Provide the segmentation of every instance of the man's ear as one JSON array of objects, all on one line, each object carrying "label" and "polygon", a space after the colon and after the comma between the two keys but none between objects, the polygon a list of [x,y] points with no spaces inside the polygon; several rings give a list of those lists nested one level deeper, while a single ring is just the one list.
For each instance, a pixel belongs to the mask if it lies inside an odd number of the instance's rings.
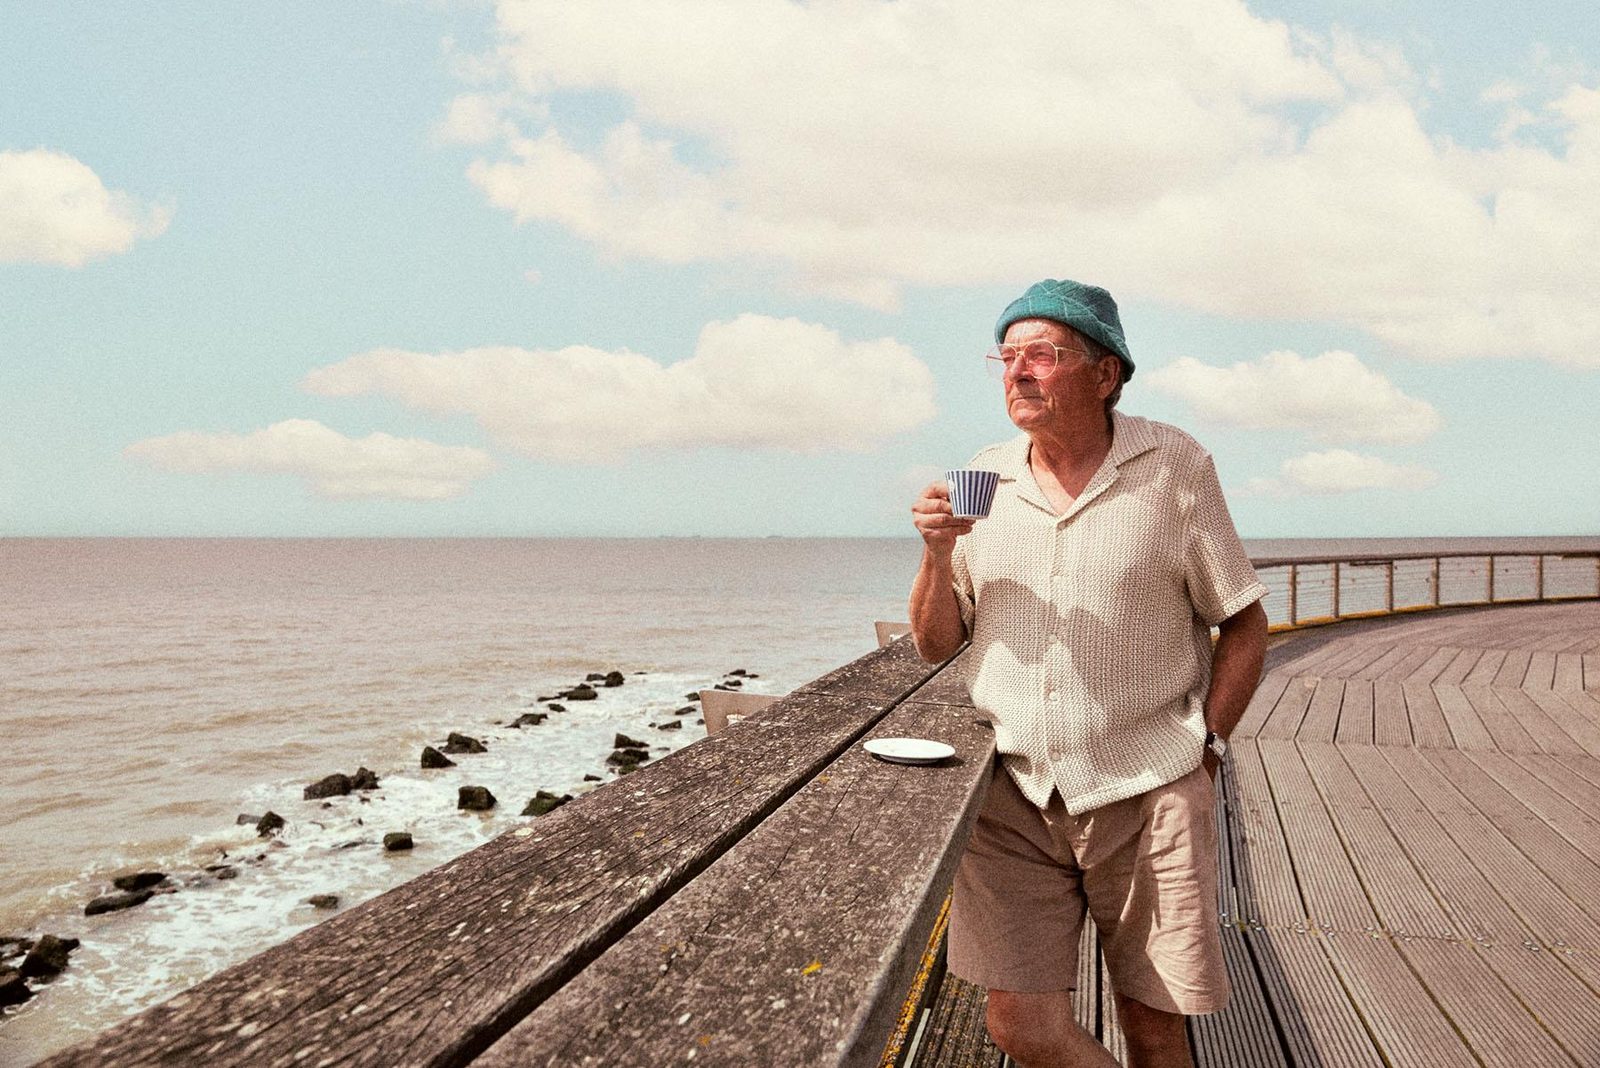
[{"label": "man's ear", "polygon": [[1120,360],[1114,356],[1108,356],[1100,359],[1096,364],[1098,392],[1100,399],[1104,400],[1110,396],[1116,389],[1120,379]]}]

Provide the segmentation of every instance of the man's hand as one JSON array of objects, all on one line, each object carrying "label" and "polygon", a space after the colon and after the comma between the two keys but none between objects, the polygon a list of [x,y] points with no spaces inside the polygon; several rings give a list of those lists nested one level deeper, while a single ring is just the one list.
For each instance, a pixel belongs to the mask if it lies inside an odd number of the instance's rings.
[{"label": "man's hand", "polygon": [[958,519],[953,516],[946,482],[936,481],[928,486],[913,505],[913,521],[925,544],[922,562],[913,585],[909,609],[913,639],[920,655],[928,662],[939,663],[953,656],[967,638],[958,602],[952,587],[952,560],[956,539],[972,529],[976,519]]},{"label": "man's hand", "polygon": [[912,507],[914,525],[923,538],[927,549],[938,556],[948,558],[953,551],[957,537],[970,532],[976,520],[972,518],[957,518],[953,515],[947,483],[940,479],[927,486]]}]

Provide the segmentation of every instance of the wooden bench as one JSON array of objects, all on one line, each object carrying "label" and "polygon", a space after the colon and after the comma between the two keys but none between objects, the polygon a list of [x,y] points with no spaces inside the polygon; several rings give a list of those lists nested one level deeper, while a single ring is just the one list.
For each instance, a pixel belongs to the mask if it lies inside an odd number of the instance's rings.
[{"label": "wooden bench", "polygon": [[[44,1062],[50,1066],[160,1063],[223,1065],[658,1065],[672,1063],[878,1065],[897,1025],[992,767],[992,734],[974,713],[963,687],[922,662],[904,639],[858,659],[733,725],[276,946]],[[957,757],[929,768],[887,764],[869,756],[858,744],[871,736],[937,737],[955,746]]]}]

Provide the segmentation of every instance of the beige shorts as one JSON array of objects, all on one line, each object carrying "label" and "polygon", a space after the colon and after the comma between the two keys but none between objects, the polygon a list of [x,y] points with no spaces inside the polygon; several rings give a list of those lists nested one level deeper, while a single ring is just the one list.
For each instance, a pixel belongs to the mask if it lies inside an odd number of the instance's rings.
[{"label": "beige shorts", "polygon": [[1086,910],[1097,926],[1115,991],[1163,1011],[1190,1014],[1214,1013],[1226,1005],[1229,989],[1219,933],[1214,785],[1203,767],[1165,786],[1072,817],[1057,792],[1043,812],[1028,801],[998,760],[988,795],[957,871],[949,924],[948,967],[955,975],[986,988],[1031,993],[1075,988],[1079,943]]}]

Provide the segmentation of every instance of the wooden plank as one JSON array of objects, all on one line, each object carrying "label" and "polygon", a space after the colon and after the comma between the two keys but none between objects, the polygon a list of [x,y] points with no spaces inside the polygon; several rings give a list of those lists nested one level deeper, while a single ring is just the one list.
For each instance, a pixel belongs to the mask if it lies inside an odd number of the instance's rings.
[{"label": "wooden plank", "polygon": [[1541,747],[1531,734],[1507,708],[1493,689],[1487,683],[1469,684],[1462,685],[1461,691],[1493,740],[1493,748],[1510,752],[1524,752],[1539,751]]},{"label": "wooden plank", "polygon": [[1338,974],[1322,946],[1324,936],[1316,932],[1270,929],[1245,931],[1245,939],[1263,981],[1264,989],[1294,1064],[1324,1068],[1381,1068],[1382,1058],[1340,982]]},{"label": "wooden plank", "polygon": [[1522,688],[1526,690],[1549,690],[1553,688],[1556,657],[1554,653],[1538,651],[1531,654],[1529,667]]},{"label": "wooden plank", "polygon": [[1395,837],[1449,918],[1452,928],[1463,940],[1525,942],[1532,931],[1448,833],[1379,752],[1373,749],[1349,748],[1340,753],[1371,798]]},{"label": "wooden plank", "polygon": [[1520,689],[1531,658],[1531,653],[1524,650],[1509,650],[1493,682],[1496,687]]},{"label": "wooden plank", "polygon": [[[1492,779],[1508,797],[1513,798],[1545,825],[1556,832],[1574,849],[1592,862],[1600,863],[1600,824],[1560,792],[1546,784],[1530,770],[1504,753],[1470,753],[1470,759]],[[1600,891],[1600,881],[1596,881],[1595,889]]]},{"label": "wooden plank", "polygon": [[1494,688],[1493,692],[1508,715],[1513,716],[1535,743],[1539,751],[1550,753],[1583,753],[1583,749],[1558,723],[1525,692],[1519,688]]},{"label": "wooden plank", "polygon": [[1187,1018],[1196,1068],[1291,1068],[1291,1063],[1279,1040],[1261,977],[1256,971],[1240,929],[1226,923],[1221,930],[1221,939],[1231,990],[1229,1002],[1220,1012]]},{"label": "wooden plank", "polygon": [[1586,755],[1600,756],[1600,717],[1591,717],[1586,710],[1579,707],[1576,703],[1588,696],[1584,694],[1558,694],[1548,689],[1525,689],[1521,691],[1580,747]]},{"label": "wooden plank", "polygon": [[992,765],[992,737],[958,707],[905,702],[871,732],[876,738],[917,734],[942,738],[957,749],[957,759],[928,768],[886,764],[853,746],[705,871],[615,943],[473,1062],[481,1068],[539,1065],[651,1066],[685,1061],[694,1052],[696,1063],[876,1065],[981,802]]},{"label": "wooden plank", "polygon": [[1361,679],[1349,679],[1345,684],[1335,740],[1342,744],[1374,744],[1375,688],[1373,681]]},{"label": "wooden plank", "polygon": [[1380,745],[1412,745],[1414,741],[1411,731],[1411,723],[1407,712],[1405,696],[1400,683],[1393,679],[1384,678],[1373,682],[1373,741]]},{"label": "wooden plank", "polygon": [[1537,1022],[1478,955],[1479,948],[1427,939],[1412,939],[1397,943],[1399,949],[1483,1064],[1495,1068],[1526,1068],[1530,1065],[1561,1066],[1576,1064]]},{"label": "wooden plank", "polygon": [[1485,727],[1462,690],[1458,685],[1436,681],[1431,688],[1449,728],[1454,748],[1494,748],[1494,738]]},{"label": "wooden plank", "polygon": [[1317,683],[1305,715],[1301,721],[1294,737],[1308,742],[1332,742],[1335,736],[1346,683],[1342,678],[1324,677]]},{"label": "wooden plank", "polygon": [[1297,733],[1320,679],[1315,676],[1298,676],[1290,680],[1266,721],[1256,733],[1257,738],[1293,738]]},{"label": "wooden plank", "polygon": [[1573,899],[1442,775],[1424,756],[1428,751],[1393,748],[1378,750],[1399,778],[1411,789],[1455,844],[1543,944],[1600,949],[1600,934],[1593,919]]},{"label": "wooden plank", "polygon": [[1389,826],[1341,755],[1352,750],[1347,747],[1301,745],[1303,763],[1326,802],[1327,811],[1367,899],[1383,931],[1399,935],[1451,938],[1458,933]]},{"label": "wooden plank", "polygon": [[[1291,742],[1263,740],[1258,743],[1299,887],[1307,908],[1311,925],[1319,928],[1358,931],[1378,929],[1379,924],[1335,831],[1323,801],[1302,760],[1299,749]],[[1302,743],[1308,749],[1313,743]]]},{"label": "wooden plank", "polygon": [[1238,738],[1252,737],[1257,734],[1291,680],[1292,676],[1279,670],[1266,673],[1251,698],[1231,737]]},{"label": "wooden plank", "polygon": [[1391,938],[1346,932],[1329,933],[1322,943],[1386,1064],[1395,1068],[1434,1068],[1440,1066],[1475,1068],[1479,1063],[1396,948]]},{"label": "wooden plank", "polygon": [[[1586,1066],[1600,1064],[1600,997],[1592,983],[1595,977],[1592,969],[1585,969],[1582,965],[1596,963],[1592,955],[1582,956],[1571,952],[1505,945],[1476,946],[1474,955],[1482,959],[1534,1019],[1576,1063]],[[1590,982],[1586,983],[1583,977],[1584,970],[1590,970]]]},{"label": "wooden plank", "polygon": [[[52,1066],[160,1061],[217,1065],[302,1065],[309,1055],[357,1066],[456,1060],[487,1044],[731,846],[857,739],[891,700],[878,675],[859,662],[855,673],[832,673],[828,692],[796,693],[716,737],[697,742],[363,904],[358,905],[44,1062]],[[908,687],[934,670],[900,645],[861,658]],[[864,696],[847,695],[850,678],[860,682]]]},{"label": "wooden plank", "polygon": [[1237,1065],[1253,1068],[1288,1068],[1290,1063],[1278,1042],[1259,978],[1244,946],[1242,933],[1236,925],[1225,922],[1219,932],[1231,990],[1228,1004],[1217,1013],[1190,1017],[1186,1020],[1192,1052],[1197,1068],[1220,1068]]},{"label": "wooden plank", "polygon": [[1309,923],[1259,752],[1259,741],[1245,740],[1230,747],[1231,770],[1230,783],[1237,786],[1237,809],[1230,809],[1230,827],[1236,836],[1233,852],[1234,877],[1238,893],[1238,919],[1257,926],[1303,926]]},{"label": "wooden plank", "polygon": [[914,1068],[1000,1068],[1004,1056],[989,1037],[986,1023],[987,995],[984,989],[946,972],[940,993],[910,1064]]}]

